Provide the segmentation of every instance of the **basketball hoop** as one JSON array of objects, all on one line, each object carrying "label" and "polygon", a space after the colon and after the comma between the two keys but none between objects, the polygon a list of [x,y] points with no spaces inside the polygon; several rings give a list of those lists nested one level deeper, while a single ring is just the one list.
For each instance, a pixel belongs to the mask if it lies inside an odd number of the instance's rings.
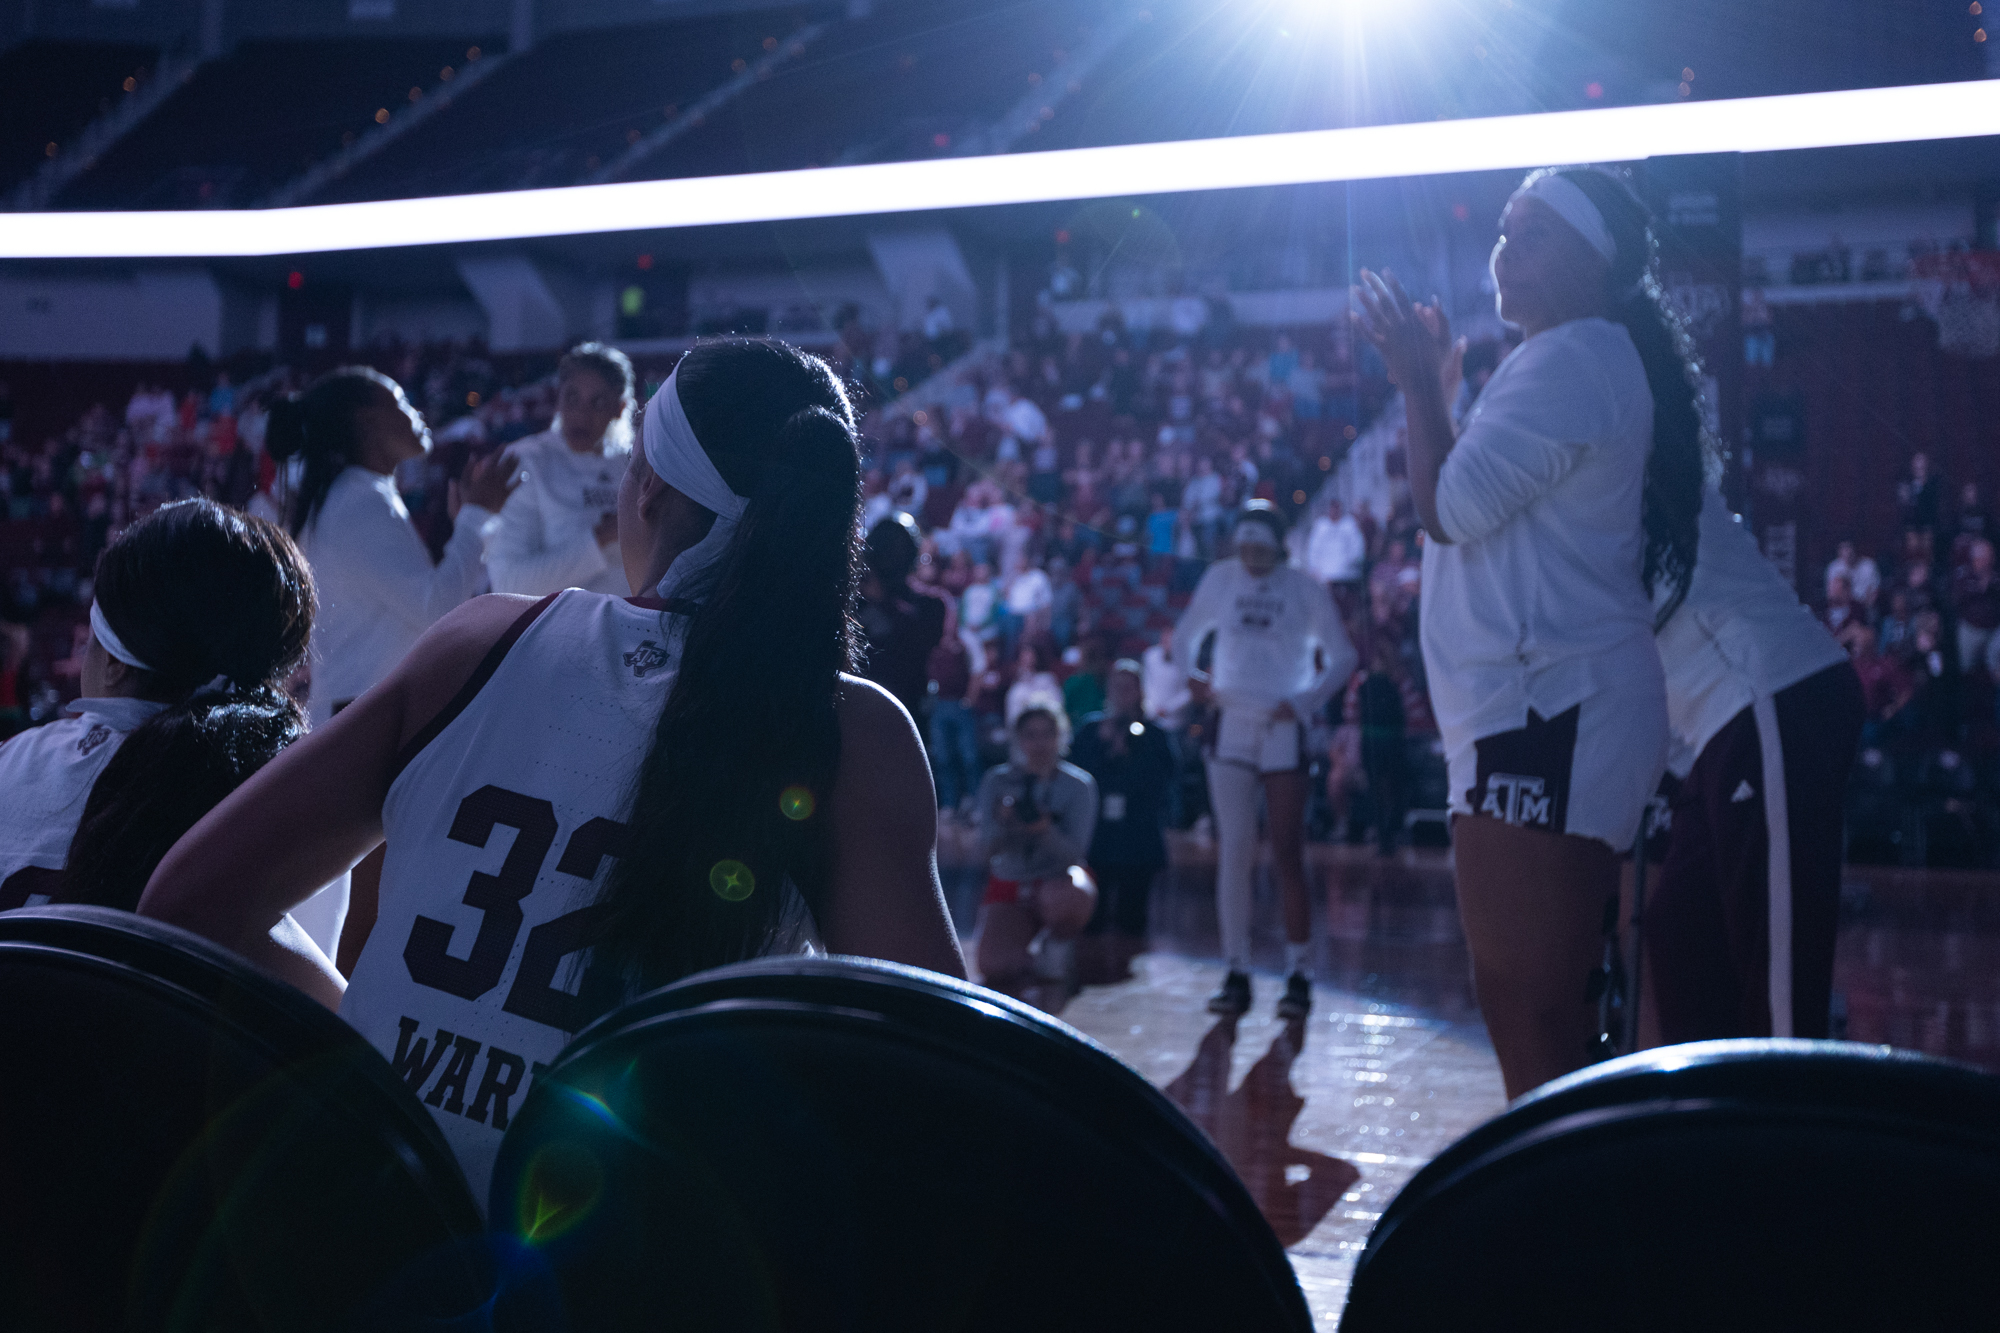
[{"label": "basketball hoop", "polygon": [[2000,354],[2000,252],[1951,252],[1918,257],[1911,263],[1916,297],[1928,315],[1939,325],[1939,346],[1948,353],[1967,358],[1989,358]]}]

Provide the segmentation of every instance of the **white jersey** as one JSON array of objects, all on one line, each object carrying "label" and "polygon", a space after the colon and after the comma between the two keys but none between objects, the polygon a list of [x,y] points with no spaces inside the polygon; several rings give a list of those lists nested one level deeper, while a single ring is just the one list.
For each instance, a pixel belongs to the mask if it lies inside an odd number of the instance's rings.
[{"label": "white jersey", "polygon": [[1174,633],[1175,659],[1184,674],[1192,670],[1204,638],[1212,631],[1216,636],[1210,671],[1213,692],[1225,711],[1266,712],[1288,701],[1302,721],[1308,721],[1349,678],[1358,660],[1328,589],[1303,570],[1281,565],[1262,578],[1252,575],[1237,559],[1215,561],[1204,574]]},{"label": "white jersey", "polygon": [[[1845,652],[1760,551],[1755,539],[1732,514],[1718,491],[1709,488],[1700,511],[1698,556],[1687,598],[1656,636],[1665,676],[1673,745],[1670,767],[1684,777],[1706,744],[1745,708],[1848,658]],[[1656,600],[1665,603],[1669,589],[1656,588]]]},{"label": "white jersey", "polygon": [[637,776],[676,674],[682,620],[614,597],[571,590],[537,604],[499,641],[456,700],[413,741],[383,805],[386,851],[377,919],[343,999],[340,1014],[385,1055],[436,1117],[482,1207],[502,1133],[536,1073],[554,1059],[583,1021],[572,975],[598,883],[620,849]]},{"label": "white jersey", "polygon": [[164,704],[129,698],[84,698],[69,705],[63,718],[20,734],[0,746],[0,907],[16,907],[48,901],[46,878],[31,873],[10,886],[9,881],[22,871],[61,872],[91,790],[127,735],[164,708]]}]

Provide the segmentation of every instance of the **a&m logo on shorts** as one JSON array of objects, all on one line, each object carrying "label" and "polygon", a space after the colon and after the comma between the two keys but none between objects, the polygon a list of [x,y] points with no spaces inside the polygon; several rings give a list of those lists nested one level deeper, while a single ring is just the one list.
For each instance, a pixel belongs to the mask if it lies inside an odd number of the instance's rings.
[{"label": "a&m logo on shorts", "polygon": [[665,665],[669,659],[667,653],[652,640],[646,639],[635,649],[622,655],[623,662],[632,669],[635,678],[642,678],[648,671]]},{"label": "a&m logo on shorts", "polygon": [[1479,811],[1511,825],[1522,826],[1536,825],[1547,827],[1551,824],[1551,799],[1547,792],[1544,778],[1495,772],[1488,775]]}]

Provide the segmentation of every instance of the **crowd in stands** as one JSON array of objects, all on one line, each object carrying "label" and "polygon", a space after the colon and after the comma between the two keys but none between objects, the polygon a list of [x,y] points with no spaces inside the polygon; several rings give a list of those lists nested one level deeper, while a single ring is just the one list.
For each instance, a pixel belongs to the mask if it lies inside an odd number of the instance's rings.
[{"label": "crowd in stands", "polygon": [[[941,316],[926,330],[878,336],[845,311],[831,357],[869,407],[863,531],[906,513],[918,547],[908,586],[946,603],[945,630],[912,703],[932,745],[942,806],[968,816],[982,773],[1007,757],[1010,724],[1034,704],[1054,706],[1073,724],[1102,709],[1113,663],[1142,663],[1147,715],[1177,738],[1182,756],[1170,817],[1183,826],[1200,819],[1199,718],[1169,657],[1172,627],[1207,562],[1226,555],[1231,516],[1246,499],[1268,499],[1291,518],[1290,558],[1332,586],[1363,666],[1312,732],[1320,782],[1314,827],[1396,846],[1407,810],[1443,804],[1422,772],[1432,729],[1416,636],[1421,537],[1404,489],[1344,506],[1338,478],[1347,449],[1389,401],[1389,388],[1338,328],[1246,329],[1229,323],[1226,304],[1187,299],[1162,328],[1126,328],[1114,311],[1089,332],[1063,332],[1046,300],[1004,354],[966,354],[971,343]],[[1823,613],[1862,673],[1870,713],[1856,803],[1855,854],[1890,860],[1988,861],[2000,840],[1993,779],[2000,766],[2000,579],[1995,572],[1993,521],[1975,484],[1951,487],[1916,454],[1903,485],[1901,549],[1863,554],[1847,541],[1826,570]],[[0,645],[0,730],[48,719],[75,691],[90,572],[111,535],[167,501],[198,494],[277,518],[285,479],[262,448],[266,400],[301,378],[281,366],[235,379],[223,369],[178,396],[150,380],[90,409],[55,439],[18,439],[0,410],[0,548],[7,557]],[[553,361],[493,355],[474,343],[378,348],[365,357],[403,384],[434,426],[437,447],[398,475],[410,511],[435,550],[449,534],[444,484],[468,459],[545,428],[554,410]],[[664,380],[672,359],[640,364],[644,395]],[[1500,349],[1473,349],[1470,397]]]},{"label": "crowd in stands", "polygon": [[1824,620],[1848,649],[1862,680],[1868,712],[1855,814],[1850,815],[1850,836],[1884,858],[1914,862],[1987,863],[2000,833],[1994,793],[2000,774],[2000,692],[2000,575],[1995,575],[1995,522],[1976,482],[1953,487],[1917,452],[1898,486],[1900,546],[1890,551],[1862,552],[1853,540],[1842,541],[1824,571]]}]

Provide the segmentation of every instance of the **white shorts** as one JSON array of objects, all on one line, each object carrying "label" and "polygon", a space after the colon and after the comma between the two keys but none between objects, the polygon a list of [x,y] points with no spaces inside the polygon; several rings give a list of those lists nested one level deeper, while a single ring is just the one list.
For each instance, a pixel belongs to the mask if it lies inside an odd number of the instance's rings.
[{"label": "white shorts", "polygon": [[1207,757],[1212,761],[1235,764],[1262,774],[1296,771],[1304,767],[1303,728],[1298,721],[1273,721],[1265,709],[1225,708],[1220,715],[1214,748]]},{"label": "white shorts", "polygon": [[1668,729],[1664,697],[1656,693],[1657,676],[1630,689],[1611,687],[1548,719],[1527,708],[1521,728],[1484,736],[1446,739],[1451,811],[1458,815],[1482,814],[1518,826],[1596,839],[1623,853],[1633,846],[1642,817],[1665,769]]}]

